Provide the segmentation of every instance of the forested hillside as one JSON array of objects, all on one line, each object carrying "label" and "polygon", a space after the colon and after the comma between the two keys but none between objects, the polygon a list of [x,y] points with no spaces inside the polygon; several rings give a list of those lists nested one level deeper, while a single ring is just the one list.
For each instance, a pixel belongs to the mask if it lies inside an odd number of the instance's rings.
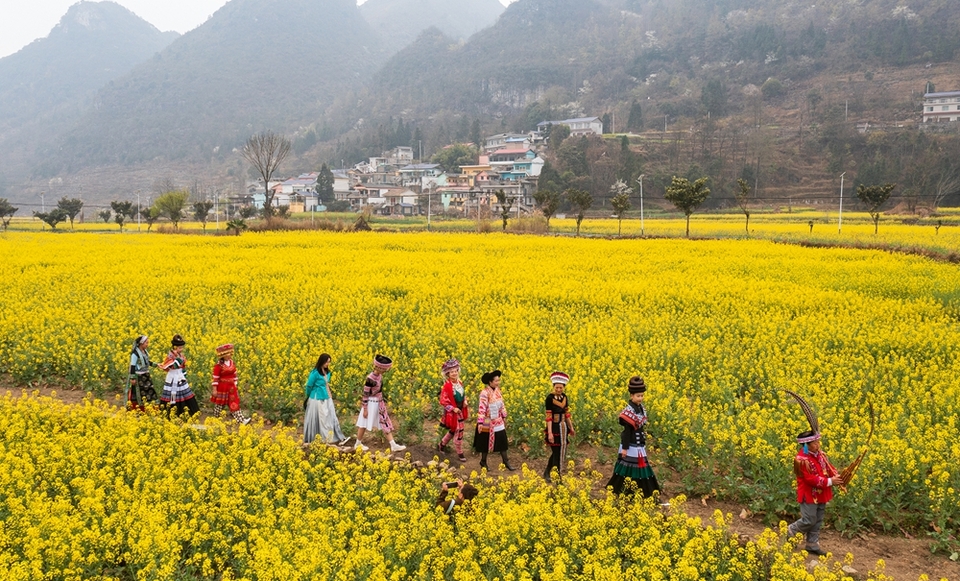
[{"label": "forested hillside", "polygon": [[369,28],[352,0],[232,0],[198,28],[188,33],[132,73],[112,83],[98,93],[95,109],[48,151],[40,175],[52,175],[91,165],[112,164],[133,165],[157,158],[195,162],[224,160],[253,133],[267,128],[284,131],[295,130],[302,120],[319,117],[338,94],[364,83],[385,57],[376,35]]},{"label": "forested hillside", "polygon": [[125,8],[113,2],[84,2],[73,5],[48,36],[35,41],[14,54],[0,59],[0,152],[0,174],[8,172],[10,167],[23,162],[42,137],[56,132],[62,127],[76,122],[84,108],[88,107],[96,90],[151,57],[178,37],[177,33],[160,31]]}]

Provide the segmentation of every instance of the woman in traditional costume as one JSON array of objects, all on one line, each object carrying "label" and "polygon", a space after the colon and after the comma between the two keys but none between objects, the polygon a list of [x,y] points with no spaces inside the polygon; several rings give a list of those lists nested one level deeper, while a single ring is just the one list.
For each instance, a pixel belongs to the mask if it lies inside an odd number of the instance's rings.
[{"label": "woman in traditional costume", "polygon": [[392,366],[392,360],[388,357],[377,354],[373,363],[373,370],[367,377],[364,383],[361,402],[361,410],[356,423],[358,429],[356,439],[355,448],[364,451],[370,449],[362,443],[362,439],[367,431],[382,430],[389,442],[391,451],[396,452],[402,451],[407,448],[395,441],[393,433],[394,429],[387,405],[383,398],[382,387],[383,374],[390,370]]},{"label": "woman in traditional costume", "polygon": [[[638,489],[644,497],[649,497],[660,490],[656,477],[649,463],[645,447],[646,443],[645,427],[648,421],[647,415],[643,404],[646,388],[644,380],[640,377],[634,376],[628,381],[629,403],[621,412],[618,421],[623,428],[616,462],[613,475],[607,485],[617,494],[625,493],[632,494]],[[635,488],[626,484],[628,480],[635,484]]]},{"label": "woman in traditional costume", "polygon": [[559,475],[562,471],[562,466],[565,462],[566,451],[569,437],[575,435],[569,406],[564,390],[569,381],[569,376],[564,373],[557,371],[551,374],[550,380],[553,387],[553,392],[547,396],[545,401],[546,423],[546,444],[551,451],[551,455],[544,473],[544,477],[547,481],[551,481],[551,472],[555,467]]},{"label": "woman in traditional costume", "polygon": [[442,423],[448,430],[437,446],[438,452],[445,453],[447,444],[452,440],[460,462],[466,462],[468,458],[464,455],[463,446],[464,426],[469,414],[465,396],[465,391],[460,378],[460,363],[455,359],[450,359],[442,365],[441,372],[445,380],[439,394],[439,402],[444,412]]},{"label": "woman in traditional costume", "polygon": [[135,340],[130,356],[130,367],[128,377],[128,386],[125,399],[129,408],[143,411],[146,405],[157,402],[157,397],[150,371],[150,367],[157,367],[156,363],[150,361],[148,350],[149,346],[149,337],[140,334]]},{"label": "woman in traditional costume", "polygon": [[183,351],[185,342],[181,335],[175,334],[171,342],[172,347],[166,358],[158,367],[167,373],[160,398],[161,406],[165,408],[169,416],[171,405],[175,407],[178,416],[186,410],[192,415],[199,413],[199,406],[185,375],[186,360]]},{"label": "woman in traditional costume", "polygon": [[217,361],[212,370],[212,394],[210,400],[214,405],[214,416],[220,416],[225,408],[229,409],[233,418],[240,424],[249,424],[251,420],[241,412],[239,399],[237,369],[233,360],[234,348],[232,344],[226,344],[216,347],[216,353]]},{"label": "woman in traditional costume", "polygon": [[499,452],[507,470],[514,471],[515,469],[510,463],[507,456],[508,442],[505,424],[507,413],[500,388],[502,372],[498,370],[482,374],[481,381],[485,387],[480,393],[477,420],[477,425],[474,440],[474,449],[481,454],[480,467],[486,469],[488,453]]},{"label": "woman in traditional costume", "polygon": [[323,442],[331,444],[345,445],[349,438],[343,434],[335,409],[330,381],[331,375],[331,358],[329,354],[323,353],[319,357],[315,367],[310,373],[305,388],[307,399],[304,421],[304,443],[309,444],[319,435]]}]

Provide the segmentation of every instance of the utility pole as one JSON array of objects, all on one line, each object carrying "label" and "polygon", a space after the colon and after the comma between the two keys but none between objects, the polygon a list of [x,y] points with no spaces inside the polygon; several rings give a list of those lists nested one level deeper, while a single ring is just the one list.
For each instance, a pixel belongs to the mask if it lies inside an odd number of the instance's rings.
[{"label": "utility pole", "polygon": [[843,192],[843,188],[845,172],[841,174],[840,199],[839,209],[838,224],[838,234],[840,234],[842,226],[842,210]]},{"label": "utility pole", "polygon": [[141,232],[141,200],[140,196],[141,194],[141,190],[136,190],[137,200],[137,217],[138,233]]},{"label": "utility pole", "polygon": [[643,195],[643,179],[645,174],[641,174],[638,178],[640,197],[641,224],[641,236],[645,235],[644,234],[644,218]]}]

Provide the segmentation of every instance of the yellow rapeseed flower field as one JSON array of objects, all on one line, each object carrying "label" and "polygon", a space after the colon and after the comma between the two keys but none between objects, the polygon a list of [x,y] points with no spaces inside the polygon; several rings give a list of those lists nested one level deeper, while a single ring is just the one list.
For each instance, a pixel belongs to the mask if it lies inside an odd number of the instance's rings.
[{"label": "yellow rapeseed flower field", "polygon": [[[154,415],[121,412],[97,399],[72,407],[50,398],[14,397],[9,392],[0,399],[0,568],[7,581],[64,580],[344,580],[602,580],[808,580],[840,581],[848,578],[836,567],[820,564],[810,572],[784,532],[767,531],[756,540],[741,544],[720,512],[707,524],[684,515],[682,497],[665,510],[652,503],[592,497],[596,474],[569,475],[561,486],[553,487],[528,474],[497,484],[483,476],[474,479],[482,493],[451,518],[435,505],[438,481],[377,456],[340,453],[318,444],[305,456],[292,430],[263,435],[253,426],[230,431],[217,419],[208,419],[200,429]],[[880,566],[869,580],[888,581]]]},{"label": "yellow rapeseed flower field", "polygon": [[960,363],[955,354],[960,343],[960,273],[954,265],[876,251],[804,248],[758,240],[617,240],[465,234],[301,233],[246,234],[241,236],[15,233],[0,237],[0,370],[24,381],[59,375],[94,390],[120,389],[125,379],[130,343],[139,332],[153,337],[152,356],[160,360],[174,332],[186,337],[187,377],[204,400],[216,344],[236,343],[243,404],[277,417],[298,418],[306,375],[321,351],[334,355],[334,389],[345,426],[355,413],[360,383],[375,352],[389,354],[396,362],[384,385],[402,429],[415,433],[436,410],[440,363],[452,356],[462,361],[470,402],[476,401],[480,373],[501,368],[511,437],[539,451],[548,374],[556,368],[572,375],[568,390],[580,441],[615,446],[627,378],[636,373],[646,377],[655,460],[678,471],[685,491],[749,500],[754,510],[774,515],[795,512],[790,471],[795,435],[805,427],[802,414],[779,390],[801,391],[819,411],[827,451],[840,468],[860,452],[868,430],[868,401],[877,411],[877,434],[852,488],[836,500],[828,515],[841,530],[865,526],[955,529],[960,519],[960,449],[957,443]]}]

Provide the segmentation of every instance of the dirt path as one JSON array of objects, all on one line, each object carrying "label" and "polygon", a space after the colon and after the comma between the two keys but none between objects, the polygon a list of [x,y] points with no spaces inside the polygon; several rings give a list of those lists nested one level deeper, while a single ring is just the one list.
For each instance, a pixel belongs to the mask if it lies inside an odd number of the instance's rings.
[{"label": "dirt path", "polygon": [[[882,559],[885,564],[885,574],[897,581],[916,581],[926,574],[931,581],[942,579],[960,581],[960,564],[930,552],[930,540],[869,533],[846,539],[834,530],[824,529],[821,536],[821,546],[833,554],[833,560],[842,562],[847,553],[854,555],[853,568],[859,573],[851,575],[856,579],[862,579]],[[766,528],[761,519],[748,514],[741,504],[717,502],[711,499],[688,499],[684,509],[687,514],[709,521],[717,509],[734,516],[730,529],[737,535],[754,538]],[[411,461],[427,463],[439,456],[441,460],[449,460],[453,469],[466,476],[472,471],[479,471],[479,456],[470,449],[467,436],[464,446],[468,460],[464,464],[459,463],[453,451],[442,456],[433,447],[432,440],[419,444],[408,443],[407,452]],[[10,390],[16,397],[24,393],[28,395],[52,396],[68,404],[79,404],[89,395],[85,392],[61,387],[24,387],[15,385],[9,378],[0,377],[0,395]],[[592,467],[603,475],[602,485],[612,472],[612,465],[597,463],[597,450],[589,447],[580,447],[576,452],[578,466],[586,458],[591,459]],[[510,451],[511,462],[518,468],[523,462],[536,473],[541,473],[546,465],[546,458],[524,458],[515,450]],[[667,499],[672,497],[673,483],[679,480],[668,470],[657,472]],[[489,458],[490,474],[504,477],[515,474],[499,468],[500,458],[496,453]],[[369,437],[366,443],[374,450],[387,450],[387,445]],[[119,405],[121,399],[110,395],[106,399]],[[436,431],[430,426],[424,429],[426,434],[432,434]]]}]

